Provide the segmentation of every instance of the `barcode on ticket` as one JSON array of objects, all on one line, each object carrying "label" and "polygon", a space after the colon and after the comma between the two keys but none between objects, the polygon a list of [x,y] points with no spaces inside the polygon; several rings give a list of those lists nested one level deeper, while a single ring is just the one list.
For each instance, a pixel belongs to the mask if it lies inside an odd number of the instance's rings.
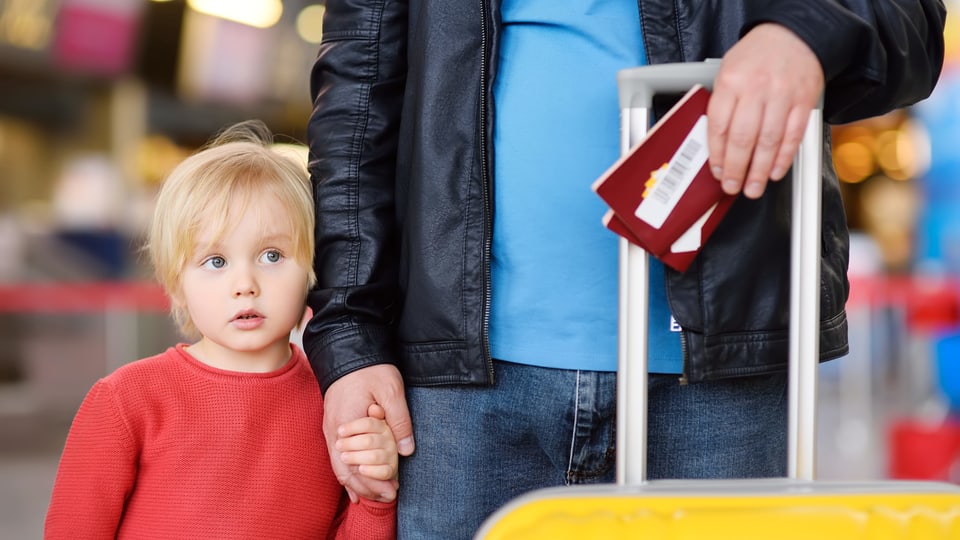
[{"label": "barcode on ticket", "polygon": [[706,116],[702,114],[676,152],[671,158],[665,170],[656,175],[655,182],[647,196],[635,210],[635,215],[655,228],[660,228],[684,194],[708,158],[707,141]]}]

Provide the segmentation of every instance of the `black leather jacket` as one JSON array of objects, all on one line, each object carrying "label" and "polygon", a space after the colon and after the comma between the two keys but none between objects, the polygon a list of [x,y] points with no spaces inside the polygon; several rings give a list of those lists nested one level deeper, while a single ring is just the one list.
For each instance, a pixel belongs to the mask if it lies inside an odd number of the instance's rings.
[{"label": "black leather jacket", "polygon": [[[500,29],[498,1],[453,2],[449,0],[327,0],[323,42],[312,73],[311,92],[315,107],[307,128],[317,213],[315,265],[319,282],[307,299],[315,314],[304,330],[304,345],[323,390],[344,374],[376,363],[396,363],[410,385],[490,384],[494,376],[487,340],[492,202],[493,123],[492,94]],[[879,114],[925,99],[938,79],[943,57],[944,6],[937,0],[638,0],[644,43],[650,64],[719,58],[750,27],[767,21],[784,24],[809,44],[820,60],[827,80],[824,115],[827,122],[845,122]],[[690,381],[764,373],[784,369],[787,355],[790,178],[772,185],[760,200],[739,199],[687,273],[667,272],[669,306],[683,330],[685,373]],[[837,357],[848,351],[846,319],[848,236],[836,175],[830,168],[823,175],[821,359]],[[832,163],[826,138],[824,164]]]}]

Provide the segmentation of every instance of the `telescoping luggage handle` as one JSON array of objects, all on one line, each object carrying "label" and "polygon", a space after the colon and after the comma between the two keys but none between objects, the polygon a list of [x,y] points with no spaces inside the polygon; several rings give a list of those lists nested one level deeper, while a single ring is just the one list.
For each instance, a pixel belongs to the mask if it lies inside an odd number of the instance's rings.
[{"label": "telescoping luggage handle", "polygon": [[[801,145],[793,164],[792,205],[789,364],[788,474],[791,479],[814,480],[814,469],[816,398],[816,374],[819,352],[820,209],[821,205],[822,111],[818,105],[811,113]],[[648,283],[649,263],[648,254],[641,248],[621,238],[619,250],[619,280],[620,294],[618,340],[617,483],[621,485],[637,485],[646,481],[647,426]],[[645,134],[650,126],[650,111],[654,95],[660,93],[681,93],[698,83],[710,88],[719,67],[719,61],[709,60],[704,62],[651,65],[622,70],[617,74],[621,116],[621,154],[626,154]]]}]

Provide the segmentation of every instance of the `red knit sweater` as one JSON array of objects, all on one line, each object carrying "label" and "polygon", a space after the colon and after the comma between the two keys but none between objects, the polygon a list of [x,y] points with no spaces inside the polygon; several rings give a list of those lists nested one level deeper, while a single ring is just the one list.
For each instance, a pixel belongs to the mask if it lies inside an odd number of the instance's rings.
[{"label": "red knit sweater", "polygon": [[210,368],[185,352],[182,343],[162,354],[126,365],[96,383],[81,405],[68,435],[46,518],[45,539],[126,538],[149,539],[287,539],[328,538],[386,539],[395,537],[395,505],[368,501],[352,505],[332,472],[321,429],[322,405],[318,384],[302,351],[293,344],[294,356],[284,367],[270,373],[239,373]]}]

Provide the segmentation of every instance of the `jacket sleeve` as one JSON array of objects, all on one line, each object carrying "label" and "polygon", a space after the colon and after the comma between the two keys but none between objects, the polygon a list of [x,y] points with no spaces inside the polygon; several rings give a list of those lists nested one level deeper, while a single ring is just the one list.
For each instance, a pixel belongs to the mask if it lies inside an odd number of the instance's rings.
[{"label": "jacket sleeve", "polygon": [[308,303],[314,314],[304,329],[303,344],[323,392],[342,375],[374,364],[395,363],[393,320],[397,302],[398,246],[394,201],[397,138],[406,69],[407,5],[400,1],[327,0],[323,38],[311,74],[312,113],[308,125],[309,164],[317,217],[314,265],[319,284],[308,294]]},{"label": "jacket sleeve", "polygon": [[826,83],[824,106],[825,120],[832,123],[844,123],[882,114],[894,109],[911,105],[929,96],[938,80],[943,63],[945,10],[942,0],[776,0],[755,3],[762,6],[754,11],[742,33],[762,22],[776,22],[791,29],[813,49],[823,67]]},{"label": "jacket sleeve", "polygon": [[126,501],[133,489],[137,471],[137,449],[107,385],[101,380],[90,390],[75,416],[62,454],[45,521],[44,539],[75,539],[114,538],[122,518]]}]

